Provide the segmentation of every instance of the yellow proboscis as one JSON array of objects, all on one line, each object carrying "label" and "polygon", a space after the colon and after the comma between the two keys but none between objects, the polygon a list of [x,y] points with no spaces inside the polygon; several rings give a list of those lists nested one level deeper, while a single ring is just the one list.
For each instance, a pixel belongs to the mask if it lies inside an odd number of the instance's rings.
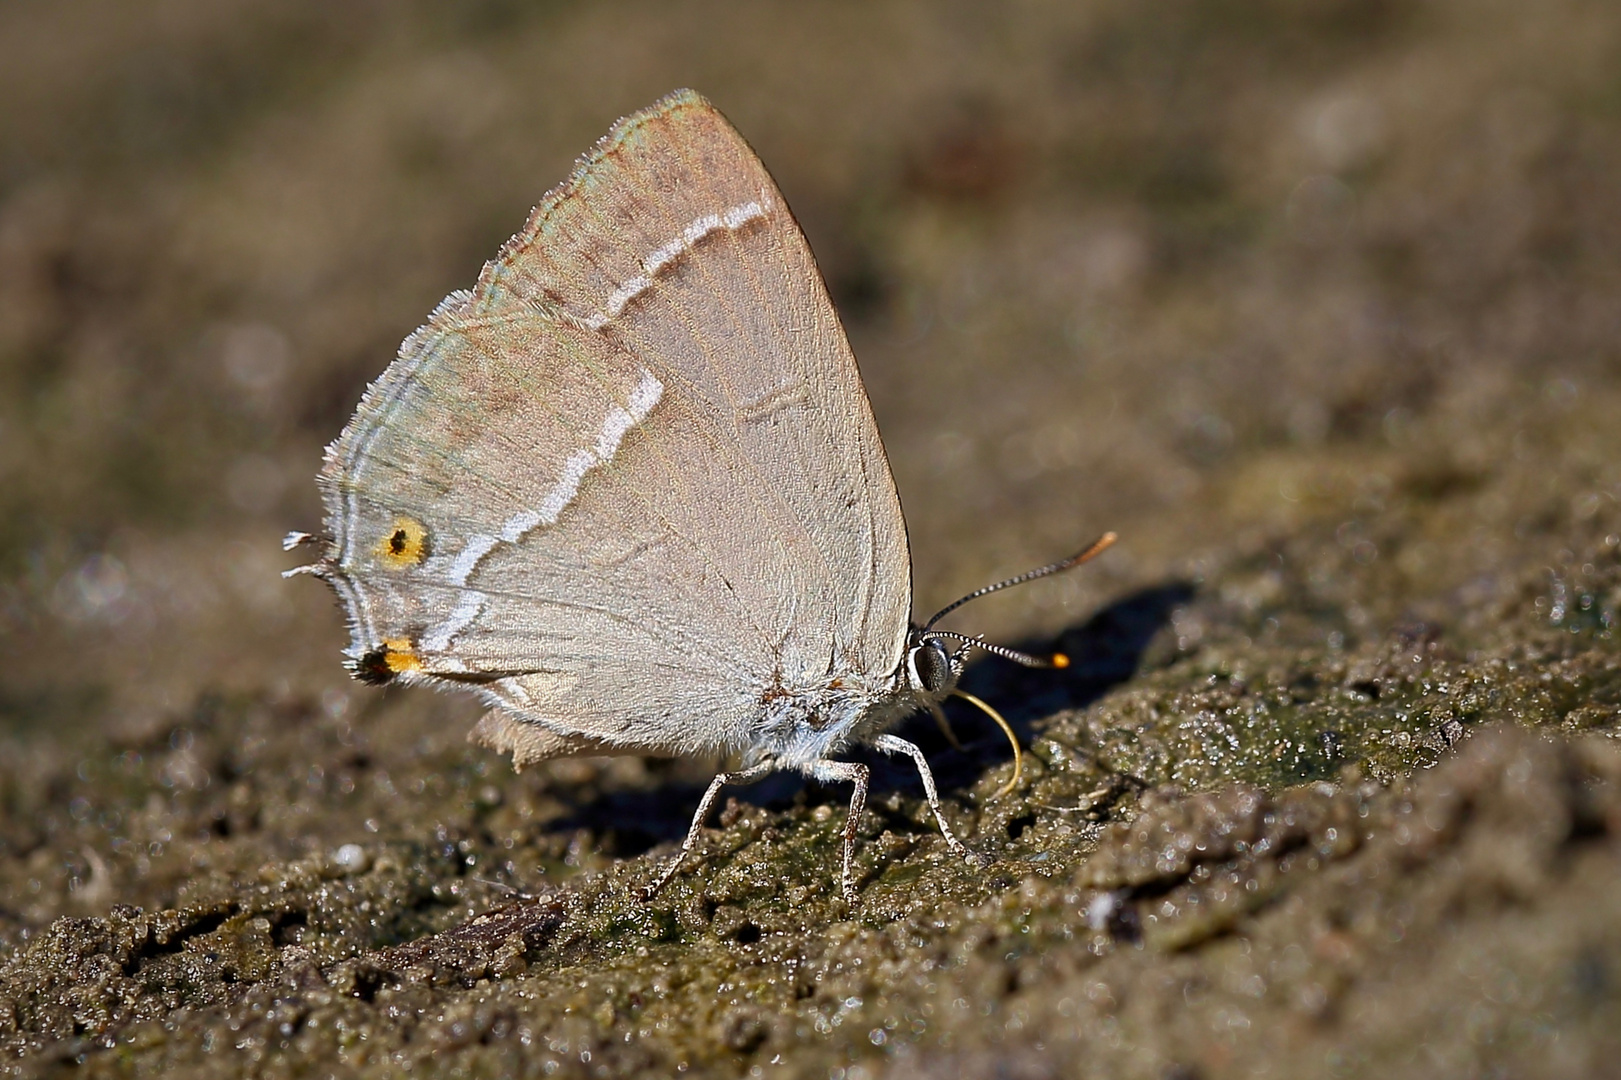
[{"label": "yellow proboscis", "polygon": [[[979,698],[959,689],[953,689],[952,695],[963,699],[982,710],[1000,727],[1012,746],[1014,769],[1013,774],[1009,781],[991,797],[999,800],[1017,787],[1022,777],[1022,749],[1010,724],[998,711]],[[943,712],[936,707],[936,718],[951,741],[957,746],[955,738],[946,724]]]}]

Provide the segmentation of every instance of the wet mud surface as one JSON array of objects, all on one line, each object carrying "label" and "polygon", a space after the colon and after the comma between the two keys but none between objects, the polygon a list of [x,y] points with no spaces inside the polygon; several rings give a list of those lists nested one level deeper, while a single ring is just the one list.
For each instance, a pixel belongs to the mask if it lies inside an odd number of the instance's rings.
[{"label": "wet mud surface", "polygon": [[[972,4],[829,9],[487,4],[395,9],[173,2],[138,22],[93,4],[13,5],[0,20],[0,851],[0,1068],[14,1075],[1029,1077],[1598,1076],[1621,1047],[1621,260],[1613,181],[1621,168],[1621,16],[1607,5],[1311,4],[1021,5],[994,19]],[[909,769],[877,757],[853,911],[835,880],[847,792],[780,777],[733,793],[703,838],[704,857],[650,902],[638,893],[672,853],[715,763],[582,759],[524,770],[465,742],[474,702],[346,683],[339,615],[317,583],[280,580],[282,532],[317,525],[317,456],[404,334],[485,258],[611,119],[685,83],[705,91],[755,143],[806,226],[850,330],[908,512],[921,610],[1115,529],[1123,540],[1092,567],[964,610],[952,627],[1075,658],[1061,673],[976,664],[964,685],[1008,714],[1028,751],[1014,792],[1008,746],[981,716],[951,708],[960,750],[923,719],[906,727],[933,761],[953,827],[987,865],[949,856]]]}]

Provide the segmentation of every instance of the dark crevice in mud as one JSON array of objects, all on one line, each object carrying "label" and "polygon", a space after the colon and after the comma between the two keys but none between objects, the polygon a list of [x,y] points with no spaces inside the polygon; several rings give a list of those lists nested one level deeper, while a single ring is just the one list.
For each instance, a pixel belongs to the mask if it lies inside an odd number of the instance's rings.
[{"label": "dark crevice in mud", "polygon": [[504,953],[509,960],[524,959],[545,949],[566,919],[564,902],[555,899],[519,902],[490,910],[439,934],[381,949],[339,966],[354,970],[355,986],[373,995],[379,987],[397,982],[410,971],[434,981],[450,978],[466,983],[498,974],[498,961]]},{"label": "dark crevice in mud", "polygon": [[163,936],[161,942],[155,932],[148,929],[141,944],[131,950],[122,966],[123,975],[133,978],[138,975],[142,968],[153,962],[184,951],[188,942],[215,932],[225,925],[236,911],[233,905],[222,909],[202,913],[179,929]]},{"label": "dark crevice in mud", "polygon": [[308,913],[301,910],[291,909],[274,914],[269,919],[272,931],[272,940],[278,947],[297,944],[297,938],[301,936],[301,931],[310,925]]},{"label": "dark crevice in mud", "polygon": [[386,987],[398,985],[400,981],[396,974],[388,968],[369,963],[361,962],[351,965],[347,989],[349,994],[360,1001],[369,1004],[375,1001],[380,990]]},{"label": "dark crevice in mud", "polygon": [[1038,819],[1036,813],[1026,813],[1010,819],[1006,825],[1006,833],[1009,839],[1016,840],[1023,836],[1025,832],[1036,824]]},{"label": "dark crevice in mud", "polygon": [[1362,695],[1372,702],[1377,702],[1381,694],[1381,688],[1378,682],[1366,679],[1360,679],[1347,684],[1348,689]]}]

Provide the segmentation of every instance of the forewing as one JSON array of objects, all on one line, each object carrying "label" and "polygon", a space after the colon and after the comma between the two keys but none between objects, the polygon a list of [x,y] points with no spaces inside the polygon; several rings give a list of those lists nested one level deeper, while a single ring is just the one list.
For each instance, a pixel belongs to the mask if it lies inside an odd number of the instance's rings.
[{"label": "forewing", "polygon": [[350,608],[351,658],[362,676],[476,685],[496,705],[559,736],[533,743],[556,753],[619,749],[677,752],[743,748],[764,695],[844,671],[886,675],[898,664],[910,609],[909,564],[897,498],[853,359],[802,236],[761,164],[726,121],[699,96],[683,92],[619,123],[483,272],[473,293],[450,296],[366,396],[321,474],[334,547],[322,569]]}]

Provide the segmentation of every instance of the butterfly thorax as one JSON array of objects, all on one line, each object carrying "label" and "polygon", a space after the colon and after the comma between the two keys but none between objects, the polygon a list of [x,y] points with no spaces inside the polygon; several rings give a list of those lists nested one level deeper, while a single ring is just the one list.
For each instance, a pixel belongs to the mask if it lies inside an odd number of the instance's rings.
[{"label": "butterfly thorax", "polygon": [[962,670],[962,658],[948,653],[938,642],[913,635],[901,664],[889,675],[876,677],[856,672],[833,673],[815,685],[793,687],[776,684],[763,696],[761,722],[744,754],[745,764],[771,759],[784,768],[804,769],[816,762],[836,757],[853,746],[869,742],[914,713],[937,704],[951,693]]}]

